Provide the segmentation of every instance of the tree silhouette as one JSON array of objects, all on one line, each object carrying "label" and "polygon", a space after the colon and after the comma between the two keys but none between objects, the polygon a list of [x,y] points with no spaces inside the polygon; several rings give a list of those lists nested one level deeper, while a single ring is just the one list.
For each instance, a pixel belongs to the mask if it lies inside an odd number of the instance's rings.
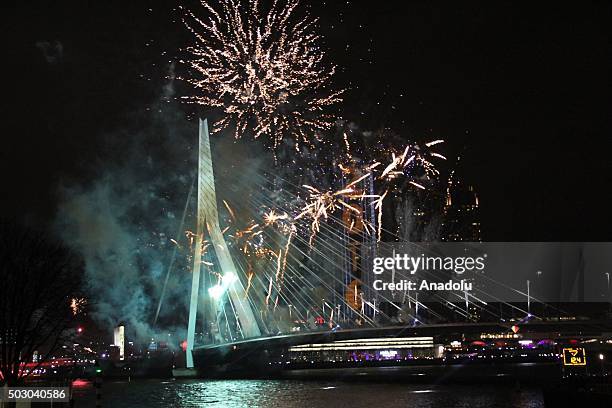
[{"label": "tree silhouette", "polygon": [[80,296],[81,281],[83,274],[82,263],[63,245],[38,232],[6,220],[0,220],[0,384],[6,383],[10,385],[22,382],[27,374],[22,365],[31,361],[34,351],[38,351],[42,362],[49,358],[72,332],[69,328],[73,322],[74,317],[70,305],[72,299]]}]

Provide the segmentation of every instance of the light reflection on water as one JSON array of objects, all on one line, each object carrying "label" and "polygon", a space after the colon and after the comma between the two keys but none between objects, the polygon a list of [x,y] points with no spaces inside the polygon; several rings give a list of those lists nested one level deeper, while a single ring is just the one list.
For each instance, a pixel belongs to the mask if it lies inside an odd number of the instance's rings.
[{"label": "light reflection on water", "polygon": [[[124,408],[131,407],[139,408],[174,407],[182,408],[201,407],[233,408],[238,407],[277,407],[281,408],[302,407],[331,407],[335,408],[348,407],[409,407],[413,408],[436,407],[454,407],[477,408],[500,407],[535,408],[544,406],[541,393],[536,389],[518,389],[508,386],[471,386],[447,385],[441,386],[406,384],[357,383],[310,381],[240,380],[220,380],[216,381],[192,380],[139,380],[130,382],[104,382],[102,389],[102,407]],[[90,386],[75,390],[76,403],[74,407],[87,407],[95,405],[95,391]]]}]

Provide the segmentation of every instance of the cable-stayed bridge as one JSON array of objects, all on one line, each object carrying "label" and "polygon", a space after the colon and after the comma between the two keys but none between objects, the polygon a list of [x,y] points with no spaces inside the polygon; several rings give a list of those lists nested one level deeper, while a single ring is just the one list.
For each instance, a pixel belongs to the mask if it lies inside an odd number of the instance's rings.
[{"label": "cable-stayed bridge", "polygon": [[[606,322],[578,322],[571,320],[544,322],[530,304],[538,301],[522,288],[510,288],[526,298],[524,302],[497,302],[493,308],[477,291],[452,292],[446,296],[435,294],[419,299],[418,291],[386,296],[374,290],[369,273],[376,250],[377,231],[382,228],[380,218],[375,211],[377,205],[373,177],[355,176],[347,184],[362,191],[354,203],[338,205],[335,212],[327,211],[325,200],[335,200],[332,193],[297,215],[290,216],[280,203],[291,203],[297,199],[287,189],[280,191],[273,187],[259,195],[245,194],[243,199],[231,206],[217,195],[207,121],[200,119],[198,172],[196,183],[196,230],[193,236],[192,279],[187,336],[187,367],[231,364],[248,367],[277,363],[294,364],[323,357],[323,361],[343,362],[349,354],[355,363],[361,359],[439,359],[450,343],[466,339],[478,345],[478,336],[489,335],[509,343],[520,341],[526,333],[534,333],[536,341],[548,341],[554,331],[558,334],[556,340],[588,336],[601,337],[606,330]],[[268,229],[254,221],[234,234],[234,246],[230,248],[226,241],[226,230],[220,226],[218,205],[221,201],[232,218],[237,218],[236,213],[249,213],[254,208],[267,208],[262,221]],[[305,230],[291,221],[307,214],[316,213]],[[277,175],[276,179],[308,195],[310,186],[297,186]],[[548,310],[560,317],[565,313],[553,305],[548,305]],[[260,175],[253,174],[264,186],[271,181]]]}]

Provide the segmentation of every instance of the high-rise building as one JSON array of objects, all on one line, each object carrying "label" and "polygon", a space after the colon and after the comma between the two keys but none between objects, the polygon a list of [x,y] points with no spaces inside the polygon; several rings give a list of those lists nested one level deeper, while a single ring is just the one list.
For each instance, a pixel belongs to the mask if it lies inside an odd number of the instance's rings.
[{"label": "high-rise building", "polygon": [[114,346],[118,347],[119,349],[119,360],[124,360],[125,356],[125,328],[123,324],[121,324],[114,328]]},{"label": "high-rise building", "polygon": [[482,241],[480,218],[479,201],[477,193],[472,185],[462,183],[459,179],[448,188],[444,210],[444,214],[441,232],[441,240],[446,241],[454,241],[477,242]]}]

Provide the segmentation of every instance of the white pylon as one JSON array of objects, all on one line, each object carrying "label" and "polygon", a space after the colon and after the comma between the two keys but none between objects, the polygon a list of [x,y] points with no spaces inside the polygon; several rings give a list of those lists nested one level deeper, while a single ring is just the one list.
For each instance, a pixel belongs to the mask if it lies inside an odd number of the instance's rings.
[{"label": "white pylon", "polygon": [[[201,261],[202,255],[201,251],[204,231],[206,227],[221,269],[222,277],[231,272],[236,278],[238,275],[219,225],[215,186],[207,119],[199,120],[199,144],[197,210],[197,224],[189,315],[187,337],[186,358],[187,368],[194,368],[192,351],[194,346],[197,309],[199,294]],[[228,288],[228,292],[235,309],[244,337],[258,337],[261,333],[245,294],[244,287],[238,277]],[[206,302],[212,306],[215,302]]]}]

